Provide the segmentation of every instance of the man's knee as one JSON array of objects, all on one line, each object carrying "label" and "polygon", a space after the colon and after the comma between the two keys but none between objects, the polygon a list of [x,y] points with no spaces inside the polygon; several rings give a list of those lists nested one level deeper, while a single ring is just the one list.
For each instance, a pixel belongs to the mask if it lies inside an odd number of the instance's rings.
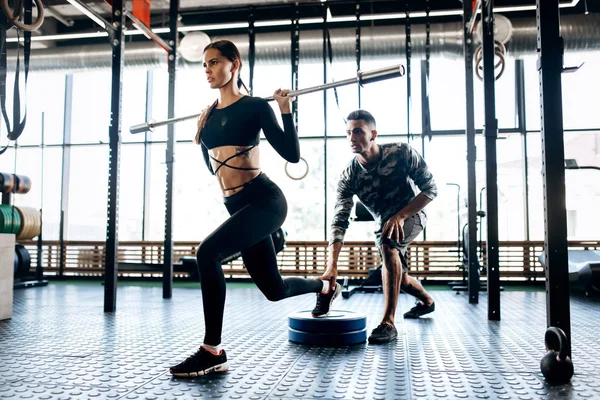
[{"label": "man's knee", "polygon": [[399,252],[397,249],[390,245],[386,244],[382,244],[381,247],[381,251],[384,262],[396,261],[396,259],[399,260]]},{"label": "man's knee", "polygon": [[411,279],[411,277],[406,273],[408,272],[403,272],[401,280],[401,286],[403,287],[408,285]]}]

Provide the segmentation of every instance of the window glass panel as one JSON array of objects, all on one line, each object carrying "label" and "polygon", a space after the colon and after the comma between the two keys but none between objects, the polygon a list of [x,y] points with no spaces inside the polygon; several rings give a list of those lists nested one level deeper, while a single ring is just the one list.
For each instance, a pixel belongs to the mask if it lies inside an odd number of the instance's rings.
[{"label": "window glass panel", "polygon": [[70,150],[71,158],[68,197],[66,237],[67,240],[106,240],[108,177],[108,146],[73,146]]},{"label": "window glass panel", "polygon": [[[31,145],[40,144],[42,140],[42,129],[44,132],[44,144],[58,144],[62,143],[63,131],[64,107],[64,88],[65,78],[64,74],[34,72],[29,75],[27,86],[27,120],[24,130],[18,140],[19,145]],[[12,79],[7,80],[7,110],[12,121]],[[8,104],[9,98],[11,102],[9,107]]]},{"label": "window glass panel", "polygon": [[577,72],[561,74],[562,85],[563,111],[563,123],[565,129],[575,129],[596,128],[600,127],[600,116],[598,112],[598,93],[600,93],[600,77],[598,73],[600,70],[600,51],[590,52],[583,53],[567,53],[564,58],[564,66],[566,67],[584,64]]},{"label": "window glass panel", "polygon": [[150,147],[150,183],[148,188],[150,201],[147,205],[149,218],[145,223],[145,240],[152,241],[164,241],[165,211],[166,176],[165,153],[166,145],[163,143],[153,143]]},{"label": "window glass panel", "polygon": [[[464,61],[461,59],[451,60],[453,59],[436,58],[431,60],[430,68],[429,89],[429,94],[431,126],[433,130],[443,130],[464,129],[466,122],[465,78],[464,65]],[[413,77],[413,82],[418,80],[420,83],[420,76],[415,73]]]},{"label": "window glass panel", "polygon": [[[139,142],[144,141],[144,134],[131,134],[129,129],[133,125],[139,124],[146,121],[146,95],[147,71],[136,69],[125,69],[123,74],[122,91],[122,140],[124,143],[129,142]],[[111,91],[110,86],[105,90]]]},{"label": "window glass panel", "polygon": [[537,57],[528,57],[524,59],[525,105],[526,126],[527,130],[540,130],[540,103],[539,80],[539,76],[537,68]]},{"label": "window glass panel", "polygon": [[[507,57],[504,72],[501,77],[495,81],[495,111],[499,128],[515,128],[517,125],[515,101],[515,60]],[[475,76],[474,83],[475,123],[476,129],[483,129],[485,122],[485,110],[484,83]],[[466,110],[462,113],[463,121],[466,121]],[[461,69],[464,83],[464,62]],[[465,91],[463,82],[463,92]],[[463,122],[463,127],[465,126],[465,122]]]},{"label": "window glass panel", "polygon": [[[568,240],[597,240],[597,228],[600,223],[600,215],[597,211],[597,206],[600,202],[600,171],[595,169],[566,169],[565,174],[567,223]],[[530,198],[529,212],[530,213],[531,240],[544,240],[544,206],[541,149],[541,136],[539,132],[528,133],[529,188]],[[565,137],[565,159],[574,159],[579,167],[600,167],[600,132],[566,132]]]},{"label": "window glass panel", "polygon": [[201,241],[229,217],[223,202],[222,193],[217,180],[208,170],[205,164],[200,147],[192,143],[177,143],[174,182],[174,205],[173,217],[174,223],[173,234],[174,240],[189,241]]},{"label": "window glass panel", "polygon": [[144,144],[121,145],[119,204],[118,236],[120,241],[132,241],[142,240],[143,195],[144,185]]},{"label": "window glass panel", "polygon": [[[324,98],[322,90],[314,93],[305,94],[297,97],[298,111],[298,134],[300,137],[313,136],[322,137],[324,134],[324,123],[323,100]],[[299,86],[302,89],[323,84],[323,66],[321,63],[307,62],[303,62],[303,54],[302,47],[300,47]],[[328,132],[329,135],[335,132]]]},{"label": "window glass panel", "polygon": [[111,97],[111,70],[95,70],[87,72],[79,72],[73,75],[72,122],[72,126],[71,139],[72,143],[96,143],[101,142],[108,143],[109,139],[108,133],[110,121]]},{"label": "window glass panel", "polygon": [[[61,183],[62,179],[62,159],[63,149],[59,147],[45,148],[43,154],[44,159],[43,182],[39,182],[40,190],[43,191],[43,218],[42,231],[44,240],[58,240],[60,228],[61,193],[62,189]],[[32,190],[35,183],[32,181]],[[41,187],[43,183],[43,190]]]},{"label": "window glass panel", "polygon": [[[285,171],[286,161],[280,156],[275,151],[266,141],[261,141],[261,161],[263,171],[281,188],[288,202],[288,214],[283,226],[288,235],[287,240],[323,240],[324,234],[324,159],[323,140],[310,140],[306,139],[301,141],[301,156],[307,161],[309,170],[307,176],[301,180],[294,180],[287,176]],[[288,170],[291,176],[296,177],[301,176],[305,171],[305,164],[301,161],[297,164],[288,164]]]}]

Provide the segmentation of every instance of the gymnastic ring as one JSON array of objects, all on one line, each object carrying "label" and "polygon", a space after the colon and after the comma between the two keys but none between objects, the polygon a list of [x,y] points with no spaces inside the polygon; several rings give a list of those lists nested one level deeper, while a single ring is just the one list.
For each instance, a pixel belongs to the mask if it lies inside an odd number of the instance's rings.
[{"label": "gymnastic ring", "polygon": [[306,177],[309,171],[309,166],[306,160],[302,157],[300,157],[300,161],[303,161],[306,166],[306,170],[305,170],[304,174],[299,177],[294,177],[289,174],[288,167],[289,162],[286,161],[285,168],[286,175],[291,179],[294,180],[301,180]]},{"label": "gymnastic ring", "polygon": [[[500,60],[496,63],[494,67],[494,72],[500,66],[500,72],[495,75],[495,80],[498,80],[503,74],[505,70],[505,59],[504,54],[497,50],[496,50],[495,55]],[[482,62],[484,60],[480,59],[476,60],[475,73],[479,80],[483,81],[483,77],[482,73],[483,69]],[[481,75],[480,73],[481,70]]]},{"label": "gymnastic ring", "polygon": [[18,13],[16,17],[14,14],[18,10],[12,10],[9,5],[7,0],[0,0],[0,7],[4,13],[9,23],[24,31],[33,31],[38,29],[42,25],[44,18],[44,14],[43,5],[41,0],[33,0],[36,4],[38,12],[37,18],[35,22],[31,24],[24,24],[18,20]]}]

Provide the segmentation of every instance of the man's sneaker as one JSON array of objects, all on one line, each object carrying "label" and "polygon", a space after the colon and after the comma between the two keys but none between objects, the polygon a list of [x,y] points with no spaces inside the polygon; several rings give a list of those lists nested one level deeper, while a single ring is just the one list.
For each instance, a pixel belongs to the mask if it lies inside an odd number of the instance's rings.
[{"label": "man's sneaker", "polygon": [[398,334],[395,326],[384,323],[375,328],[372,332],[367,341],[372,344],[382,344],[390,342],[396,339]]},{"label": "man's sneaker", "polygon": [[334,300],[338,297],[342,290],[342,286],[336,282],[334,288],[329,290],[327,294],[317,293],[317,300],[315,308],[312,311],[312,316],[316,318],[320,318],[325,317],[329,314],[331,306]]},{"label": "man's sneaker", "polygon": [[215,355],[209,351],[202,347],[194,354],[181,363],[170,368],[170,372],[173,376],[183,378],[191,378],[205,375],[214,372],[224,372],[228,370],[228,366],[226,354],[224,350],[221,351],[219,355]]},{"label": "man's sneaker", "polygon": [[424,302],[417,301],[416,305],[407,312],[404,314],[404,318],[407,319],[414,319],[418,318],[423,315],[433,312],[435,309],[435,303],[432,303],[432,304],[428,306],[423,303]]}]

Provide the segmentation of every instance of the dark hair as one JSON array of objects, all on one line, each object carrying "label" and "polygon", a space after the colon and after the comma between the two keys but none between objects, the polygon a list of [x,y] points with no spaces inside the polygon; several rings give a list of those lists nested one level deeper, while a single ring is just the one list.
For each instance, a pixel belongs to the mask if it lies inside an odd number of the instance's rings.
[{"label": "dark hair", "polygon": [[365,110],[355,110],[348,114],[347,119],[348,121],[353,120],[358,121],[356,120],[361,120],[365,121],[371,130],[376,130],[376,123],[375,119],[371,113]]},{"label": "dark hair", "polygon": [[238,78],[237,82],[238,88],[244,88],[249,94],[250,92],[243,82],[240,75],[242,67],[242,61],[240,53],[234,43],[228,40],[218,40],[210,43],[205,47],[204,52],[211,48],[217,50],[227,59],[232,62],[239,61]]},{"label": "dark hair", "polygon": [[[249,95],[250,91],[246,86],[241,78],[240,74],[242,67],[242,62],[240,53],[234,43],[228,40],[219,40],[210,43],[205,47],[203,52],[205,52],[209,49],[216,49],[226,58],[230,61],[233,62],[237,60],[239,64],[237,84],[238,88],[244,88]],[[218,100],[216,100],[200,114],[198,125],[198,129],[194,141],[196,144],[200,144],[200,134],[210,116],[218,103]]]}]

